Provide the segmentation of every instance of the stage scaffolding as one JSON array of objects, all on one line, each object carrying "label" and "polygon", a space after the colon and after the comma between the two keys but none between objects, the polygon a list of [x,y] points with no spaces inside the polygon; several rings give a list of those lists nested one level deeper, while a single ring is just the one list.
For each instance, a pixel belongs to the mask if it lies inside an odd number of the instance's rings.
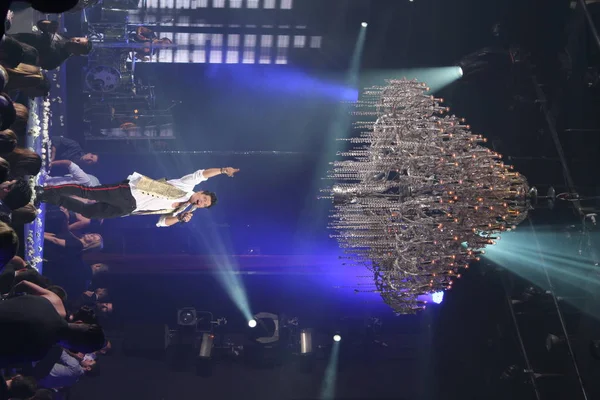
[{"label": "stage scaffolding", "polygon": [[[582,352],[588,353],[590,349],[587,345],[593,337],[590,329],[592,316],[591,310],[598,304],[597,296],[586,296],[583,288],[579,288],[582,294],[576,298],[568,298],[552,276],[534,224],[530,216],[529,223],[538,259],[537,270],[546,286],[538,295],[546,298],[551,305],[560,329],[559,335],[567,351],[568,366],[563,375],[544,370],[544,365],[535,365],[530,355],[531,349],[523,338],[523,326],[526,322],[527,314],[519,313],[515,308],[515,302],[511,297],[511,289],[513,278],[504,274],[504,282],[507,293],[507,303],[517,339],[522,352],[524,369],[520,371],[526,377],[537,400],[552,398],[546,389],[548,380],[564,379],[564,385],[573,389],[571,400],[586,400],[594,398],[590,393],[590,387],[593,383],[593,378],[585,376],[581,364],[584,357]],[[572,225],[578,231],[578,248],[576,253],[564,255],[588,264],[592,270],[600,261],[594,248],[594,241],[590,235],[597,229],[596,222],[597,204],[590,204],[591,197],[586,200],[577,194],[578,188],[563,148],[563,140],[569,140],[569,135],[561,136],[562,131],[570,134],[581,130],[568,127],[561,129],[557,126],[560,98],[566,94],[568,85],[576,84],[576,79],[572,79],[570,69],[566,79],[559,88],[552,93],[553,97],[549,98],[547,85],[540,81],[533,65],[527,65],[527,70],[531,72],[531,81],[540,113],[546,125],[545,130],[554,144],[562,169],[562,173],[567,191],[576,195],[569,199],[575,217],[580,221],[580,225]],[[576,43],[582,35],[589,35],[590,41],[600,51],[600,38],[585,0],[578,0],[571,5],[575,7],[572,18],[571,29],[568,33],[567,43]],[[578,339],[574,342],[573,327],[568,325],[566,316],[570,311],[566,308],[568,303],[576,308],[581,317]],[[570,66],[576,63],[575,58],[587,56],[566,49],[571,58]],[[594,276],[590,276],[590,285],[593,285]],[[565,264],[563,268],[574,268]]]}]

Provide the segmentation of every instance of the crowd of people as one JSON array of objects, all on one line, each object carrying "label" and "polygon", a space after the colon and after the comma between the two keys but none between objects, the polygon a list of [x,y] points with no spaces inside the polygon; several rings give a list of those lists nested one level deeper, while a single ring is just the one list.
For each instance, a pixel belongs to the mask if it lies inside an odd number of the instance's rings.
[{"label": "crowd of people", "polygon": [[[51,185],[75,184],[89,186],[100,186],[98,179],[84,170],[99,161],[97,155],[84,152],[78,143],[66,137],[53,137],[48,170],[43,169],[42,157],[28,147],[29,121],[28,105],[31,99],[48,95],[52,85],[44,72],[56,69],[72,56],[89,54],[92,44],[85,38],[68,38],[58,33],[58,25],[55,21],[43,20],[38,22],[31,32],[15,33],[11,31],[13,12],[2,5],[0,11],[6,22],[0,30],[0,203],[0,327],[4,340],[0,344],[0,399],[58,399],[66,397],[69,390],[81,377],[97,373],[97,359],[111,350],[111,343],[105,336],[100,322],[113,311],[107,282],[109,267],[104,264],[87,265],[82,258],[83,253],[103,248],[103,238],[98,232],[102,219],[93,220],[59,206],[47,205],[44,238],[44,267],[42,276],[36,267],[25,261],[23,233],[24,226],[37,218],[38,208],[34,201],[32,180],[41,175]],[[13,2],[13,11],[32,6],[43,12],[64,12],[78,1],[33,1]]]},{"label": "crowd of people", "polygon": [[[116,184],[101,185],[98,179],[89,173],[89,168],[100,161],[98,155],[84,151],[79,143],[67,137],[59,136],[51,129],[47,163],[34,151],[28,148],[29,116],[28,104],[37,97],[46,97],[52,88],[45,72],[58,68],[70,57],[90,54],[92,42],[82,37],[68,38],[58,33],[60,25],[50,20],[39,20],[30,33],[11,33],[12,13],[0,4],[0,13],[6,13],[6,22],[0,30],[0,122],[0,328],[4,339],[0,345],[0,399],[61,399],[81,377],[97,373],[97,360],[112,348],[101,327],[113,311],[110,289],[110,267],[104,264],[87,265],[83,257],[84,253],[103,249],[103,239],[99,232],[104,219],[135,215],[157,215],[156,227],[167,227],[189,222],[195,210],[210,208],[217,203],[216,194],[206,191],[194,192],[196,185],[218,175],[234,176],[240,170],[230,167],[201,169],[177,179],[155,180],[135,172]],[[25,261],[23,235],[19,236],[25,225],[35,221],[42,202],[45,203],[45,219],[42,275],[35,266]],[[42,12],[63,12],[78,2],[73,0],[21,0],[19,8],[31,6]],[[149,30],[137,29],[136,41],[152,44],[140,50],[139,57],[147,57],[152,54],[153,45],[168,45],[167,39],[160,39]]]}]

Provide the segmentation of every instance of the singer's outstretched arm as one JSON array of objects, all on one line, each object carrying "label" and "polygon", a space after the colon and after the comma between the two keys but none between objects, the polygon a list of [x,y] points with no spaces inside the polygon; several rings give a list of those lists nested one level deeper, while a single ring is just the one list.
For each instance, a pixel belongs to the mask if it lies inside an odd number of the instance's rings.
[{"label": "singer's outstretched arm", "polygon": [[161,216],[157,224],[158,227],[169,227],[174,225],[180,222],[178,217],[174,216]]}]

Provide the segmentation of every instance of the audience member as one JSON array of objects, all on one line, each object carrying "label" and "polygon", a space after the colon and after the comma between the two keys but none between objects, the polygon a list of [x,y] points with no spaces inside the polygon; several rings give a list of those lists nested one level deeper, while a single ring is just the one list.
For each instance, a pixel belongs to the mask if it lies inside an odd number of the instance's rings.
[{"label": "audience member", "polygon": [[0,157],[0,183],[1,183],[5,182],[8,178],[10,173],[10,165],[6,159]]},{"label": "audience member", "polygon": [[23,44],[30,46],[36,49],[38,54],[38,63],[31,65],[36,65],[46,70],[53,70],[57,68],[70,57],[74,55],[86,55],[90,53],[92,48],[92,42],[84,37],[79,37],[67,38],[57,33],[58,25],[57,21],[40,20],[37,24],[38,32],[20,33],[9,35],[12,38]]},{"label": "audience member", "polygon": [[33,222],[37,216],[37,211],[35,207],[31,204],[27,204],[24,206],[19,208],[12,211],[12,225],[16,228]]},{"label": "audience member", "polygon": [[85,373],[91,371],[96,365],[96,360],[84,359],[80,360],[75,357],[65,350],[63,350],[59,361],[53,367],[48,376],[43,378],[38,381],[38,385],[43,388],[55,389],[72,387]]},{"label": "audience member", "polygon": [[[70,160],[55,160],[50,163],[52,176],[47,177],[43,185],[53,186],[67,184],[77,184],[87,186],[93,186],[96,182],[92,180],[91,176],[87,174],[74,162]],[[66,174],[60,174],[56,173],[56,170],[64,169],[65,168],[67,169]]]},{"label": "audience member", "polygon": [[0,222],[0,268],[2,268],[10,261],[11,261],[16,254],[18,250],[19,245],[19,241],[17,235],[13,229],[4,222]]},{"label": "audience member", "polygon": [[[4,79],[0,79],[0,91],[22,96],[23,104],[13,102],[6,93],[0,93],[0,222],[0,327],[4,339],[0,345],[0,368],[17,367],[23,373],[6,380],[0,378],[0,400],[6,398],[37,400],[53,399],[58,391],[45,389],[36,390],[36,381],[27,373],[27,363],[40,360],[53,346],[60,350],[60,356],[48,359],[52,362],[39,381],[42,387],[63,389],[72,386],[83,374],[92,372],[96,364],[96,355],[107,353],[111,343],[106,343],[103,331],[97,324],[96,312],[102,315],[113,309],[106,289],[98,286],[90,290],[94,298],[93,307],[86,311],[85,307],[72,314],[68,323],[65,303],[68,299],[67,291],[39,273],[16,254],[19,244],[17,233],[8,225],[21,226],[36,220],[37,208],[30,203],[32,194],[29,184],[23,178],[38,175],[42,166],[42,158],[27,147],[29,113],[25,99],[49,95],[51,84],[41,69],[55,69],[73,55],[85,55],[91,51],[92,45],[86,38],[67,38],[57,32],[58,23],[45,20],[37,22],[38,32],[18,33],[4,37],[4,31],[11,28],[11,14],[7,13],[9,1],[0,3],[0,18],[8,17],[0,30],[0,63]],[[67,213],[64,236],[45,234],[45,242],[50,256],[54,247],[58,252],[71,253],[86,277],[86,288],[91,276],[102,276],[103,268],[90,267],[81,261],[81,252],[103,248],[102,236],[88,231],[98,227],[103,221],[93,221],[73,213]],[[56,138],[49,155],[53,162],[51,167],[68,169],[66,176],[50,178],[50,184],[78,183],[91,186],[100,184],[96,178],[83,172],[78,165],[91,165],[98,161],[98,155],[83,152],[78,143],[66,138]],[[26,5],[31,4],[36,10],[46,12],[64,11],[77,4],[77,0],[25,0]],[[83,359],[78,360],[66,350],[84,353]],[[77,231],[81,236],[76,236],[68,231]],[[60,179],[60,183],[51,183],[54,178]]]},{"label": "audience member", "polygon": [[10,293],[16,285],[25,280],[29,281],[43,288],[46,288],[51,284],[48,278],[41,275],[37,270],[26,264],[22,258],[15,256],[4,267],[0,273],[0,294],[5,295]]},{"label": "audience member", "polygon": [[42,165],[42,160],[39,155],[30,149],[17,147],[12,153],[0,154],[0,156],[7,160],[10,166],[10,171],[9,178],[20,178],[28,176],[35,176],[40,172]]},{"label": "audience member", "polygon": [[70,232],[59,236],[59,235],[48,232],[44,232],[44,239],[50,243],[69,251],[77,253],[94,250],[101,250],[103,247],[103,239],[101,235],[92,233],[83,235],[79,238]]},{"label": "audience member", "polygon": [[42,71],[40,67],[23,63],[19,63],[16,67],[6,69],[9,77],[9,81],[5,87],[5,91],[9,93],[16,91],[22,93],[31,98],[48,96],[51,88],[50,82],[46,76]]},{"label": "audience member", "polygon": [[[10,378],[0,377],[0,399],[53,400],[61,390],[72,386],[81,376],[95,372],[97,357],[105,354],[112,348],[98,323],[98,317],[110,314],[114,308],[105,282],[109,267],[104,264],[86,265],[81,258],[82,252],[103,249],[103,238],[97,231],[103,221],[89,219],[75,213],[48,208],[49,214],[56,213],[60,221],[55,232],[47,231],[44,236],[44,268],[44,275],[16,255],[19,248],[18,229],[36,220],[38,209],[31,201],[32,191],[26,178],[39,174],[43,165],[41,156],[27,147],[29,114],[27,99],[49,95],[51,85],[42,69],[54,70],[72,55],[88,55],[93,45],[87,38],[69,38],[57,32],[58,23],[46,20],[38,21],[36,32],[3,35],[11,26],[11,14],[7,14],[9,1],[0,4],[0,18],[7,16],[0,32],[0,62],[2,77],[0,81],[0,274],[0,328],[4,339],[0,344],[0,369],[10,368],[21,373]],[[49,155],[52,174],[45,182],[52,186],[73,183],[89,186],[101,185],[97,178],[84,172],[80,166],[97,164],[99,155],[85,152],[76,141],[63,137],[55,137]],[[78,0],[22,0],[25,4],[43,12],[63,11],[76,4]],[[157,48],[172,42],[168,38],[158,38],[151,30],[139,30],[139,40],[149,45],[139,51],[140,57],[151,56]],[[70,293],[76,295],[76,312],[67,314],[66,306]],[[83,290],[74,291],[69,285],[78,279],[84,283]],[[62,279],[51,281],[52,271],[63,271]],[[18,104],[6,95],[19,96]],[[67,171],[59,175],[61,167]]]},{"label": "audience member", "polygon": [[36,65],[38,64],[38,53],[33,47],[23,44],[8,36],[4,36],[0,41],[0,62],[6,69],[11,68],[15,68],[20,64],[26,62]]},{"label": "audience member", "polygon": [[18,374],[8,379],[0,379],[0,399],[27,399],[33,396],[36,392],[37,384],[34,378],[22,376]]},{"label": "audience member", "polygon": [[15,122],[18,116],[17,111],[14,104],[8,94],[4,93],[0,93],[0,131],[11,128]]},{"label": "audience member", "polygon": [[81,165],[85,164],[90,165],[98,163],[98,155],[91,153],[85,153],[79,143],[71,139],[62,136],[52,137],[52,142],[51,161],[58,160],[69,160]]},{"label": "audience member", "polygon": [[26,400],[55,400],[55,395],[54,397],[55,392],[49,389],[47,389],[41,388],[43,389],[39,389],[35,392],[34,396]]},{"label": "audience member", "polygon": [[30,202],[32,195],[30,184],[23,179],[14,179],[16,180],[7,181],[0,184],[0,202],[10,210],[15,210],[25,206]]},{"label": "audience member", "polygon": [[43,358],[50,349],[57,343],[69,350],[86,353],[96,351],[105,346],[105,335],[99,326],[80,323],[66,323],[66,313],[62,300],[55,294],[28,281],[21,281],[16,289],[31,293],[10,298],[0,302],[0,323],[5,340],[0,341],[0,368],[23,362],[37,361]]},{"label": "audience member", "polygon": [[[13,106],[15,111],[16,116],[14,122],[10,125],[10,129],[15,133],[18,139],[25,139],[27,132],[27,125],[29,117],[29,112],[26,106],[22,105],[23,104],[13,102]],[[26,145],[23,142],[22,145]]]},{"label": "audience member", "polygon": [[51,285],[47,287],[48,290],[56,294],[63,302],[64,303],[66,303],[68,299],[68,295],[64,288],[60,286],[55,285]]},{"label": "audience member", "polygon": [[17,137],[14,131],[8,129],[0,132],[0,154],[10,153],[16,149],[17,143]]},{"label": "audience member", "polygon": [[69,211],[69,223],[68,230],[76,235],[79,234],[97,232],[103,224],[104,220],[102,219],[90,219],[83,216],[80,214]]}]

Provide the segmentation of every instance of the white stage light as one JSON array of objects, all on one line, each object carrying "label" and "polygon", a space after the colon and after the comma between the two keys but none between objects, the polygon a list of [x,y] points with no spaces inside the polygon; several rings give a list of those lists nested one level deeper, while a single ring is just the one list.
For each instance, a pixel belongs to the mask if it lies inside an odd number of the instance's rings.
[{"label": "white stage light", "polygon": [[333,336],[333,340],[336,342],[340,342],[341,340],[341,336],[337,334]]},{"label": "white stage light", "polygon": [[362,22],[361,25],[364,29],[365,28],[368,26],[368,23],[366,22]]},{"label": "white stage light", "polygon": [[253,319],[249,321],[248,322],[248,326],[251,328],[255,328],[257,325],[257,321]]}]

